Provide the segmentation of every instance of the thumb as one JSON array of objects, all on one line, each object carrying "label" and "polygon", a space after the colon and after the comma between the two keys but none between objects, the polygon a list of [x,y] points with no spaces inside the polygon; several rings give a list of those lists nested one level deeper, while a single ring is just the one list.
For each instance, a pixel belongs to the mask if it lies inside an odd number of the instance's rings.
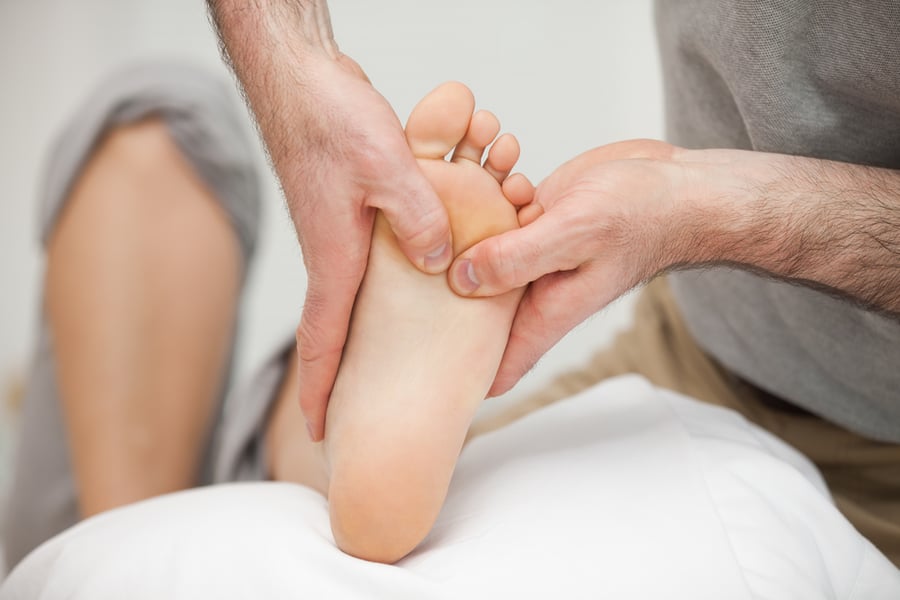
[{"label": "thumb", "polygon": [[546,212],[524,227],[487,238],[472,247],[457,257],[450,269],[450,285],[457,294],[464,296],[495,296],[526,285],[550,273],[575,269],[585,260],[586,245],[577,243],[585,229],[584,225],[558,212]]},{"label": "thumb", "polygon": [[401,177],[387,177],[386,179],[400,182],[370,194],[366,204],[378,208],[382,211],[396,238],[400,249],[415,266],[428,273],[439,273],[445,271],[450,264],[453,256],[450,225],[446,209],[410,155],[409,164],[399,170]]}]

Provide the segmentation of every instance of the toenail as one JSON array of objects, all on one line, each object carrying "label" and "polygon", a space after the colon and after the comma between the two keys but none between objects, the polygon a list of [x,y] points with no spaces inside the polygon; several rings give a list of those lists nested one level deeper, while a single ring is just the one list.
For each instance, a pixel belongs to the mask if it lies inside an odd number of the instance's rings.
[{"label": "toenail", "polygon": [[471,260],[466,259],[461,261],[455,270],[455,280],[457,289],[464,294],[472,294],[478,289],[480,283],[477,277]]},{"label": "toenail", "polygon": [[436,249],[424,256],[424,267],[427,272],[435,273],[444,271],[449,265],[452,258],[449,243],[444,243]]},{"label": "toenail", "polygon": [[314,432],[312,427],[312,423],[306,422],[306,427],[308,434],[309,437],[311,441],[315,441],[315,437]]}]

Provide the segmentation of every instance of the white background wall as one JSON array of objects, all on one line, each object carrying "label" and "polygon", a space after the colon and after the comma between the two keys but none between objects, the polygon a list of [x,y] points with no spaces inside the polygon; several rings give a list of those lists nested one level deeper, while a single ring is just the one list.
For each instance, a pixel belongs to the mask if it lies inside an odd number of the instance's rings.
[{"label": "white background wall", "polygon": [[[625,138],[662,136],[661,95],[650,1],[546,0],[392,0],[331,0],[333,26],[341,48],[360,63],[403,120],[420,97],[443,80],[458,79],[472,87],[481,106],[496,112],[506,129],[518,134],[524,152],[519,167],[536,183],[564,161],[593,146]],[[35,206],[47,142],[74,105],[106,70],[130,61],[160,56],[177,57],[207,65],[225,75],[201,0],[0,0],[0,353],[0,391],[27,368],[38,317],[42,258],[36,241]],[[294,327],[302,302],[305,280],[298,249],[274,182],[267,182],[266,211],[258,259],[252,271],[243,312],[244,334],[237,369],[244,376],[279,338]],[[627,301],[603,313],[572,333],[512,395],[518,395],[542,382],[565,365],[578,363],[630,319]]]}]

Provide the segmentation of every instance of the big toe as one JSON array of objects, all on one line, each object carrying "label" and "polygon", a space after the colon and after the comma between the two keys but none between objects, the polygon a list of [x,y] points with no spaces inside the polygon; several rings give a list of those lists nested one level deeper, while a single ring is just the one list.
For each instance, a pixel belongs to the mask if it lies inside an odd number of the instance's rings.
[{"label": "big toe", "polygon": [[414,155],[420,158],[441,159],[449,153],[465,135],[474,110],[475,102],[474,96],[467,86],[458,82],[447,82],[437,87],[422,99],[412,111],[408,120],[406,130],[407,141]]}]

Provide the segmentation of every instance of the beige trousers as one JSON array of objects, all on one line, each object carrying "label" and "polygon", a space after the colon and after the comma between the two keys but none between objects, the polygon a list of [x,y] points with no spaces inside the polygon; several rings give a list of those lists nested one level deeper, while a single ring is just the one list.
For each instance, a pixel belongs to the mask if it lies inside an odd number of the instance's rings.
[{"label": "beige trousers", "polygon": [[597,353],[586,367],[563,374],[548,387],[494,416],[474,424],[470,437],[498,428],[548,404],[564,399],[604,379],[626,373],[639,373],[658,386],[670,389],[705,402],[730,408],[776,435],[811,459],[822,473],[841,512],[896,565],[900,568],[900,445],[879,442],[864,438],[768,394],[731,374],[700,349],[688,331],[664,278],[657,278],[644,289],[636,307],[634,327],[617,337],[612,346]]}]

